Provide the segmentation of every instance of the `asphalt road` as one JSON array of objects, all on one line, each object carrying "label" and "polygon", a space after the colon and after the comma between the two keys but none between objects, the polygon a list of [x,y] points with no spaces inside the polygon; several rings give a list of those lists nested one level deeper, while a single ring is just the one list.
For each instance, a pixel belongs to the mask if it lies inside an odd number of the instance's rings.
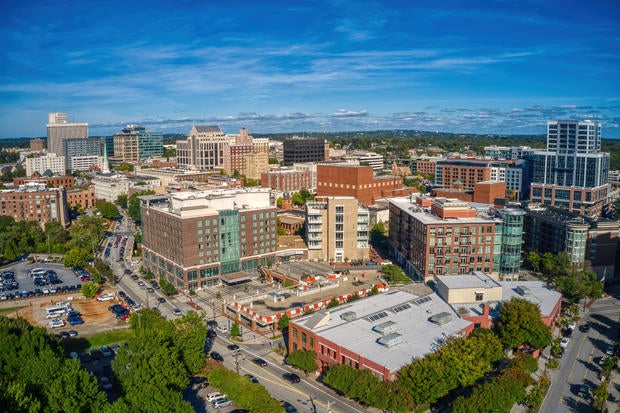
[{"label": "asphalt road", "polygon": [[576,329],[561,360],[560,369],[549,372],[552,384],[540,410],[544,413],[584,412],[594,412],[590,400],[578,396],[579,387],[585,383],[593,390],[600,384],[599,376],[600,370],[599,362],[608,346],[614,343],[618,336],[620,325],[620,300],[618,294],[596,301],[585,314],[579,324],[580,325],[587,321],[591,322],[592,327],[586,334]]}]

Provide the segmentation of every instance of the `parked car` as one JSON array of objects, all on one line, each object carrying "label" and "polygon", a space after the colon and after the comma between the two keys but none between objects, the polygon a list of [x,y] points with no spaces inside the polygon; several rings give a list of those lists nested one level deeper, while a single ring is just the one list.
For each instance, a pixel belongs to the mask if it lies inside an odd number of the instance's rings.
[{"label": "parked car", "polygon": [[104,376],[99,379],[101,386],[104,390],[110,390],[113,386],[108,377]]},{"label": "parked car", "polygon": [[216,361],[221,362],[225,361],[224,360],[223,358],[218,352],[214,351],[212,353],[211,351],[210,357]]},{"label": "parked car", "polygon": [[165,303],[166,301],[166,299],[162,297],[158,297],[157,301],[161,304],[161,303]]},{"label": "parked car", "polygon": [[176,316],[181,316],[183,313],[177,308],[173,308],[172,310],[172,314],[174,314]]},{"label": "parked car", "polygon": [[222,399],[214,402],[213,405],[214,407],[219,409],[220,408],[228,407],[228,406],[232,405],[232,401],[228,399]]},{"label": "parked car", "polygon": [[210,402],[214,400],[219,398],[226,397],[226,395],[222,395],[221,393],[216,391],[216,392],[207,393],[206,400]]},{"label": "parked car", "polygon": [[108,346],[104,345],[100,347],[100,349],[104,357],[108,357],[112,356],[113,352],[112,351]]},{"label": "parked car", "polygon": [[74,337],[78,336],[78,332],[75,330],[69,330],[68,332],[70,336],[70,337]]},{"label": "parked car", "polygon": [[55,328],[64,327],[65,325],[65,321],[61,319],[54,319],[50,321],[49,325],[51,328]]},{"label": "parked car", "polygon": [[82,363],[86,363],[91,361],[92,359],[91,355],[88,353],[82,353],[79,355],[79,359]]},{"label": "parked car", "polygon": [[571,340],[567,337],[563,337],[560,342],[559,345],[563,348],[567,348],[568,345],[570,341]]},{"label": "parked car", "polygon": [[613,345],[609,345],[606,350],[605,353],[605,354],[610,356],[614,355],[615,351],[615,346]]}]

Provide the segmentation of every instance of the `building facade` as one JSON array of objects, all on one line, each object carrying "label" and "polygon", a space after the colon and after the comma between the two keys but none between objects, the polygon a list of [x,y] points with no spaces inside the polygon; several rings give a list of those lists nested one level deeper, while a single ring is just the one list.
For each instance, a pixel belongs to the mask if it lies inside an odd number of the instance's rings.
[{"label": "building facade", "polygon": [[344,160],[356,160],[360,165],[364,165],[371,166],[374,170],[379,171],[384,170],[384,159],[382,155],[372,152],[359,151],[355,151],[349,154],[348,154],[343,157]]},{"label": "building facade", "polygon": [[45,148],[45,142],[44,140],[39,138],[34,138],[36,139],[31,139],[29,142],[30,151],[35,152],[39,152],[44,150]]},{"label": "building facade", "polygon": [[389,238],[399,264],[404,268],[406,273],[417,280],[426,281],[431,280],[436,275],[450,275],[467,274],[473,271],[483,271],[488,273],[493,270],[496,229],[498,219],[472,208],[466,203],[455,199],[431,198],[418,198],[413,202],[407,198],[390,198],[389,202],[390,208],[389,229]]},{"label": "building facade", "polygon": [[158,276],[163,276],[181,290],[196,290],[228,280],[230,274],[243,273],[241,280],[249,279],[250,275],[260,266],[265,266],[270,262],[274,262],[277,230],[276,209],[271,202],[268,190],[256,190],[234,189],[217,191],[188,192],[140,197],[141,201],[143,236],[143,265]]},{"label": "building facade", "polygon": [[68,207],[74,209],[90,210],[96,207],[96,201],[95,188],[91,186],[86,189],[71,189],[66,191],[66,195]]},{"label": "building facade", "polygon": [[0,191],[0,207],[1,215],[13,217],[17,221],[37,221],[42,227],[49,222],[59,222],[62,226],[67,226],[69,222],[65,188],[62,187],[58,188],[48,188],[46,184],[30,182],[20,186],[16,189],[12,190],[4,190]]},{"label": "building facade", "polygon": [[29,183],[35,183],[44,184],[49,187],[58,188],[62,186],[67,189],[72,188],[75,184],[75,178],[70,175],[61,176],[45,177],[35,174],[30,177],[23,177],[13,178],[13,183],[15,187]]},{"label": "building facade", "polygon": [[351,260],[360,261],[369,261],[369,210],[352,197],[318,197],[313,201],[306,203],[306,229],[305,234],[309,259],[330,262],[343,262]]},{"label": "building facade", "polygon": [[92,179],[92,183],[94,187],[96,199],[101,199],[110,202],[116,202],[119,195],[128,195],[130,184],[129,178],[121,174],[99,174]]},{"label": "building facade", "polygon": [[63,142],[65,139],[80,138],[84,139],[88,137],[88,123],[67,123],[67,113],[48,113],[47,134],[47,149],[48,153],[53,153],[59,156],[63,156]]},{"label": "building facade", "polygon": [[25,159],[26,176],[31,176],[36,173],[43,175],[46,171],[50,171],[52,174],[59,175],[65,175],[66,171],[66,164],[64,156],[57,156],[56,153],[48,153],[43,156],[36,156]]},{"label": "building facade", "polygon": [[541,255],[548,253],[556,254],[566,251],[572,264],[578,267],[583,267],[588,260],[590,266],[600,279],[610,279],[615,272],[615,256],[618,243],[618,232],[620,225],[618,221],[602,218],[594,218],[580,215],[576,212],[570,212],[564,209],[531,203],[525,210],[526,214],[524,226],[525,240],[525,248]]},{"label": "building facade", "polygon": [[267,172],[263,172],[261,175],[261,187],[270,189],[280,192],[278,193],[291,192],[297,192],[303,188],[310,189],[312,186],[312,173],[309,171],[301,171],[291,168],[282,167],[282,168],[273,169]]},{"label": "building facade", "polygon": [[183,141],[177,141],[177,164],[180,168],[217,171],[223,168],[224,160],[224,148],[230,141],[218,126],[194,126],[189,133],[187,140]]},{"label": "building facade", "polygon": [[291,165],[294,163],[317,162],[321,162],[326,160],[328,155],[328,148],[327,144],[323,139],[315,138],[310,138],[292,137],[294,138],[286,139],[283,143],[283,165]]},{"label": "building facade", "polygon": [[105,149],[105,141],[103,138],[96,137],[84,139],[80,138],[65,139],[63,142],[63,156],[65,157],[68,171],[87,171],[93,166],[97,166],[101,167]]},{"label": "building facade", "polygon": [[163,135],[159,132],[147,131],[145,127],[134,125],[128,125],[113,137],[114,153],[114,161],[119,162],[138,162],[151,157],[163,156]]},{"label": "building facade", "polygon": [[604,213],[608,203],[607,199],[609,191],[608,178],[610,157],[609,153],[600,152],[601,144],[601,126],[599,122],[585,121],[560,120],[547,122],[547,147],[545,151],[536,151],[532,154],[533,166],[533,172],[530,199],[535,202],[564,208],[571,212],[575,211],[582,215],[599,216]]},{"label": "building facade", "polygon": [[369,166],[361,166],[337,164],[319,164],[317,167],[317,196],[350,196],[358,199],[363,205],[368,206],[374,203],[377,199],[381,198],[406,195],[406,190],[403,186],[402,177],[388,175],[375,177],[373,168]]}]

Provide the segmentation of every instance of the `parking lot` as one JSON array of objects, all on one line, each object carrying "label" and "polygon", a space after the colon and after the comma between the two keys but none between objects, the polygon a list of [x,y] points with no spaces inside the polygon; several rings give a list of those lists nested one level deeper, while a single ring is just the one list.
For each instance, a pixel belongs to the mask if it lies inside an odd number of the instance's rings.
[{"label": "parking lot", "polygon": [[[1,287],[0,296],[0,301],[11,300],[20,300],[38,296],[62,294],[80,290],[83,281],[70,269],[65,267],[61,264],[55,263],[38,262],[32,263],[27,261],[23,261],[18,263],[2,268],[0,272],[12,272],[14,279],[17,284],[17,288],[9,289],[5,286]],[[28,273],[34,270],[40,270],[38,278]]]}]

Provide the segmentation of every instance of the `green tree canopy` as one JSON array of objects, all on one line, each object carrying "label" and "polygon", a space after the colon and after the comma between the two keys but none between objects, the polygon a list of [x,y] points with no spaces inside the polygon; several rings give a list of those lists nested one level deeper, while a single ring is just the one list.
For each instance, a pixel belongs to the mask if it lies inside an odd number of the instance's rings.
[{"label": "green tree canopy", "polygon": [[552,338],[548,327],[542,322],[541,318],[540,309],[534,304],[524,299],[514,297],[509,301],[504,303],[500,309],[500,318],[498,324],[498,332],[505,347],[515,349],[522,345],[530,346],[539,349],[543,348],[550,344]]},{"label": "green tree canopy", "polygon": [[100,212],[103,218],[110,219],[116,219],[119,215],[118,207],[114,203],[108,202],[104,200],[98,200],[96,203],[96,207]]},{"label": "green tree canopy", "polygon": [[295,350],[289,354],[286,358],[287,363],[299,368],[307,374],[308,373],[316,371],[319,367],[316,361],[316,355],[314,351],[300,350]]}]

